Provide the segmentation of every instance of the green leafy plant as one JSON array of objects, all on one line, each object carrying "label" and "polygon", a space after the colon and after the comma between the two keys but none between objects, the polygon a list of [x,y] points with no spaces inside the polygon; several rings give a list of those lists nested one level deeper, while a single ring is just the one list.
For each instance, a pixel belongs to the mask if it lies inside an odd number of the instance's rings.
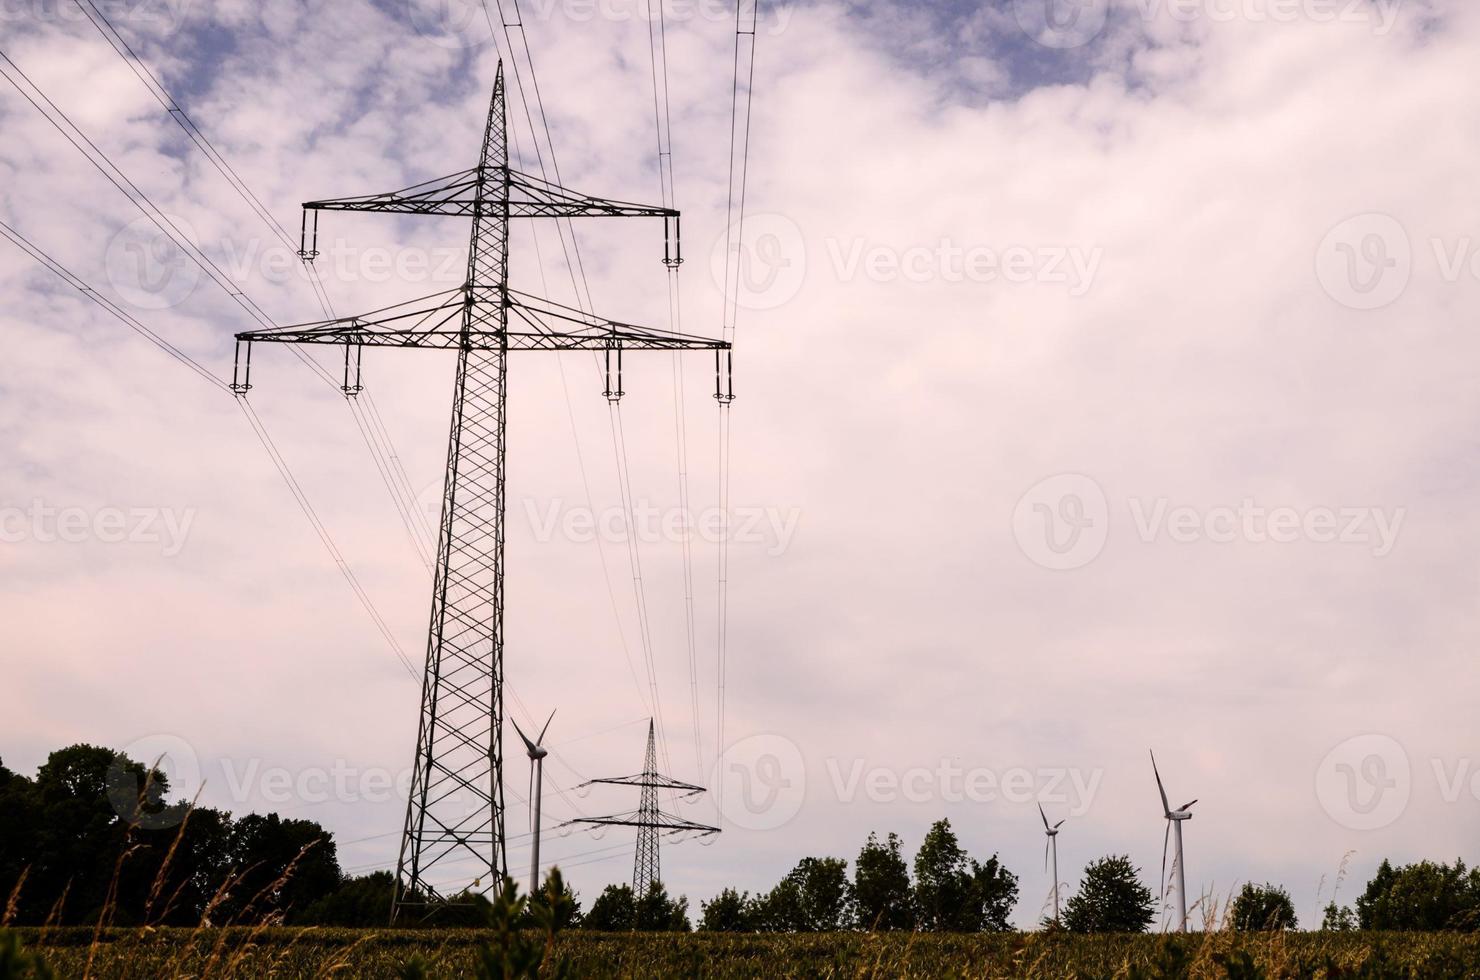
[{"label": "green leafy plant", "polygon": [[0,930],[0,980],[52,980],[54,973],[40,957],[35,954],[27,952],[16,934],[7,930]]}]

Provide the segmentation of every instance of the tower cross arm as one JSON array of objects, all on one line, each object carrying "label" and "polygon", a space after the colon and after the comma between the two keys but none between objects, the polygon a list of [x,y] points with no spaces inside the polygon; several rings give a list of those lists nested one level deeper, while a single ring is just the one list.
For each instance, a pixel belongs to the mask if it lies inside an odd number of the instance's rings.
[{"label": "tower cross arm", "polygon": [[720,340],[606,320],[550,301],[510,291],[508,300],[509,326],[501,330],[495,321],[479,321],[471,328],[463,323],[466,288],[436,294],[361,315],[236,334],[238,343],[319,344],[376,347],[458,349],[466,344],[470,349],[549,350],[727,350],[731,345]]},{"label": "tower cross arm", "polygon": [[472,216],[477,211],[480,168],[476,167],[391,192],[311,201],[303,204],[304,211],[366,211],[400,213]]},{"label": "tower cross arm", "polygon": [[653,217],[677,220],[681,212],[670,208],[595,197],[583,194],[518,171],[510,170],[508,174],[509,214],[514,217]]},{"label": "tower cross arm", "polygon": [[720,828],[680,818],[659,810],[654,814],[645,817],[639,813],[632,813],[608,817],[585,817],[568,820],[565,825],[612,826],[650,828],[664,834],[671,834],[693,832],[703,835],[722,833]]},{"label": "tower cross arm", "polygon": [[[464,216],[494,212],[507,204],[509,217],[658,217],[677,220],[681,214],[676,209],[597,197],[577,192],[506,167],[491,164],[462,171],[391,192],[311,201],[303,204],[305,211],[359,211]],[[480,181],[484,186],[480,199]]]},{"label": "tower cross arm", "polygon": [[686,783],[657,773],[643,773],[629,776],[604,778],[590,780],[582,785],[586,786],[603,784],[635,786],[678,791],[690,795],[706,792],[704,787]]}]

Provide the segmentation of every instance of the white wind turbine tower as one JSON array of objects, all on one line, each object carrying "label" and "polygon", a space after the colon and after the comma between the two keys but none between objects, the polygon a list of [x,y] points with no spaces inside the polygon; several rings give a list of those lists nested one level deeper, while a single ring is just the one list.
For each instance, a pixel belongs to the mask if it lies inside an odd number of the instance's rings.
[{"label": "white wind turbine tower", "polygon": [[533,850],[529,894],[531,898],[538,894],[539,884],[541,822],[540,821],[543,760],[549,753],[541,744],[555,713],[553,709],[546,724],[539,734],[538,738],[532,742],[523,732],[512,718],[509,719],[525,745],[532,764],[529,802],[533,835]]},{"label": "white wind turbine tower", "polygon": [[1061,820],[1050,827],[1040,802],[1038,806],[1045,829],[1046,836],[1045,853],[1045,867],[1047,871],[1051,852],[1052,858],[1053,886],[1053,918],[1055,925],[1059,924],[1060,915],[1059,888],[1059,876],[1057,862],[1056,839],[1060,828],[1065,821]]},{"label": "white wind turbine tower", "polygon": [[1166,884],[1166,855],[1168,839],[1175,827],[1175,853],[1174,862],[1177,879],[1177,888],[1179,899],[1179,932],[1187,932],[1187,902],[1182,823],[1192,817],[1190,810],[1197,800],[1193,800],[1174,811],[1170,808],[1167,796],[1155,763],[1154,752],[1150,752],[1167,826],[1163,849],[1161,879],[1162,897],[1164,903]]}]

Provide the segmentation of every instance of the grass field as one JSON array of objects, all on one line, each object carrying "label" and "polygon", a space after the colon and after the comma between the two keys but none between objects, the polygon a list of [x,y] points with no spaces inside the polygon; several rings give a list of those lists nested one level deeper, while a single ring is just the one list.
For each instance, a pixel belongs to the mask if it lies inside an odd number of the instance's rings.
[{"label": "grass field", "polygon": [[[1292,934],[1254,938],[1219,932],[1180,940],[1149,936],[845,934],[798,935],[612,934],[569,932],[557,938],[556,956],[568,958],[574,976],[653,978],[692,977],[1107,977],[1480,977],[1480,936],[1453,934]],[[96,942],[91,929],[16,930],[26,947],[62,977],[92,976],[139,978],[182,977],[473,977],[489,932],[472,930],[442,932],[246,928],[218,930],[113,930]],[[425,969],[405,972],[414,959]],[[1241,958],[1225,965],[1229,953]]]}]

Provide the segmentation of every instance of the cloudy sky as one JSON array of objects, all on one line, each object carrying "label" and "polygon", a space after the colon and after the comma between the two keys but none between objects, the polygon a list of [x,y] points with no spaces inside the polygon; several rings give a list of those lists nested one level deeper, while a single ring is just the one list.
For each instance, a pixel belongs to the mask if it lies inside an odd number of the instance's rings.
[{"label": "cloudy sky", "polygon": [[[1480,13],[1458,0],[1125,0],[983,4],[762,4],[736,358],[724,767],[717,765],[716,651],[718,422],[708,360],[687,361],[681,400],[669,356],[628,357],[621,429],[635,506],[624,515],[611,417],[589,355],[522,354],[511,366],[507,670],[520,722],[554,709],[545,822],[635,807],[620,791],[575,791],[582,779],[639,769],[647,717],[663,717],[665,764],[676,777],[725,789],[678,812],[727,827],[717,841],[664,848],[664,878],[696,903],[726,886],[766,889],[802,855],[855,856],[868,831],[898,831],[911,853],[932,821],[946,815],[975,856],[998,852],[1023,881],[1017,922],[1034,923],[1049,891],[1035,800],[1068,819],[1059,855],[1070,888],[1089,858],[1127,852],[1155,887],[1163,824],[1146,750],[1155,748],[1174,803],[1200,798],[1187,833],[1189,890],[1223,896],[1246,880],[1283,882],[1309,925],[1346,864],[1348,901],[1380,859],[1469,858],[1480,804],[1473,648],[1480,636],[1477,338],[1469,315],[1480,295],[1480,98],[1472,66]],[[6,243],[0,242],[0,599],[6,692],[0,758],[24,773],[77,740],[170,757],[180,788],[234,812],[269,809],[322,822],[356,872],[392,865],[404,804],[384,784],[404,776],[413,750],[417,686],[320,541],[233,401]],[[321,3],[152,0],[101,7],[276,219],[295,233],[300,201],[389,190],[474,165],[499,51],[479,7],[408,0]],[[393,495],[344,400],[282,349],[257,351],[251,402],[399,648],[421,662],[429,589],[419,530],[439,495],[454,362],[439,352],[369,352],[364,377],[399,460]],[[69,0],[21,0],[0,11],[0,49],[279,324],[322,315],[291,257]],[[233,333],[254,326],[238,304],[159,238],[131,204],[9,84],[0,88],[0,218],[218,376],[230,374]],[[566,184],[620,200],[659,199],[646,7],[637,0],[529,0],[521,11]],[[719,333],[734,20],[725,4],[672,0],[666,20],[677,202],[684,211],[683,329]],[[459,285],[467,228],[461,220],[335,214],[321,221],[319,271],[336,310],[365,310]],[[668,325],[660,227],[634,220],[580,226],[585,270],[597,310],[617,320]],[[586,897],[630,875],[630,836],[550,833],[548,848]],[[515,229],[515,285],[569,303],[574,294],[553,227]],[[689,669],[675,421],[686,428],[698,665]],[[652,700],[633,582],[640,561],[659,698]],[[527,862],[526,811],[510,803],[513,867]],[[514,756],[506,782],[522,801],[528,768]]]}]

